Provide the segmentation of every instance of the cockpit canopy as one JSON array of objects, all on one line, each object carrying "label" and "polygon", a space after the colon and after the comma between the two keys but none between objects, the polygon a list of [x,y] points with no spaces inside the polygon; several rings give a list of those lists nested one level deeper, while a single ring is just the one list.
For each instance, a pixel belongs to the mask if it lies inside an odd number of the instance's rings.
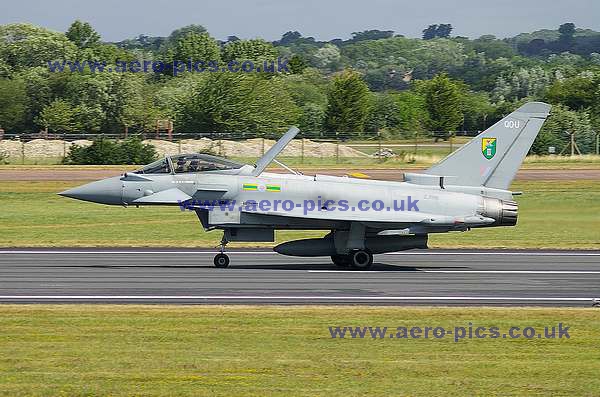
[{"label": "cockpit canopy", "polygon": [[184,154],[166,157],[150,164],[134,172],[138,174],[171,174],[192,173],[238,169],[244,166],[243,164],[222,158],[206,154],[195,153],[197,154]]}]

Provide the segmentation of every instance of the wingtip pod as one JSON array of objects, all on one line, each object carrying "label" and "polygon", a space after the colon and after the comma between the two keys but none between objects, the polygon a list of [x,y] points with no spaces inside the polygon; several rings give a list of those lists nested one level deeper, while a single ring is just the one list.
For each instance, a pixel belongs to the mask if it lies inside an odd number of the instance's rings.
[{"label": "wingtip pod", "polygon": [[519,107],[515,112],[519,113],[536,114],[548,116],[551,109],[551,105],[543,102],[529,102]]}]

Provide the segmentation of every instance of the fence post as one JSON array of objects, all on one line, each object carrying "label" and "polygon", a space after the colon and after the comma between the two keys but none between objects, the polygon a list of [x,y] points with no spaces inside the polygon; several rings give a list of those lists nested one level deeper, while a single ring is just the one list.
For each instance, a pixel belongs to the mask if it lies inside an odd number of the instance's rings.
[{"label": "fence post", "polygon": [[382,163],[383,161],[382,150],[382,146],[381,133],[378,129],[377,133],[378,139],[378,144],[379,162]]},{"label": "fence post", "polygon": [[336,130],[335,134],[336,144],[336,164],[340,163],[339,162],[339,134]]},{"label": "fence post", "polygon": [[304,164],[304,148],[305,144],[304,139],[305,138],[301,137],[301,164]]},{"label": "fence post", "polygon": [[5,131],[4,129],[0,128],[0,141],[3,140]]},{"label": "fence post", "polygon": [[574,156],[576,151],[580,156],[582,154],[581,153],[577,145],[575,138],[575,133],[567,131],[564,132],[569,135],[570,139],[569,144],[563,148],[559,154],[560,155],[562,155],[566,150],[566,149],[570,148],[570,156]]},{"label": "fence post", "polygon": [[600,155],[600,132],[596,132],[596,155]]},{"label": "fence post", "polygon": [[21,145],[21,162],[23,166],[25,163],[25,150],[24,143],[21,139],[20,141]]},{"label": "fence post", "polygon": [[450,152],[450,154],[453,153],[453,136],[452,132],[449,136]]},{"label": "fence post", "polygon": [[414,153],[415,157],[417,155],[418,147],[418,131],[415,130],[414,137]]}]

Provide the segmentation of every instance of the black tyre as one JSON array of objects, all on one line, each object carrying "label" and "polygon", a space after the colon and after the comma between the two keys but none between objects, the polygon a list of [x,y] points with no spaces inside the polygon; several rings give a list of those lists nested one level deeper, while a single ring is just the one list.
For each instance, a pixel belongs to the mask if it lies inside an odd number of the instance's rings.
[{"label": "black tyre", "polygon": [[366,270],[370,268],[373,262],[373,255],[369,251],[365,250],[354,250],[349,253],[350,264],[352,268],[356,270]]},{"label": "black tyre", "polygon": [[229,266],[230,260],[228,256],[226,254],[220,253],[221,254],[217,254],[214,258],[214,263],[215,267],[220,268],[226,268]]},{"label": "black tyre", "polygon": [[342,267],[346,267],[350,266],[350,258],[346,255],[335,255],[331,256],[331,258],[332,262],[337,266]]}]

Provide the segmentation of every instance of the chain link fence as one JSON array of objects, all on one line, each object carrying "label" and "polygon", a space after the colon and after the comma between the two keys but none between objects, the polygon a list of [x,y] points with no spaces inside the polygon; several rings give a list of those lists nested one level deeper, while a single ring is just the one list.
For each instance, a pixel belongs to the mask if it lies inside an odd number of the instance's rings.
[{"label": "chain link fence", "polygon": [[[376,164],[390,161],[417,162],[421,159],[428,158],[434,160],[442,158],[458,148],[473,136],[477,135],[480,131],[462,131],[453,133],[437,132],[402,133],[400,136],[383,133],[331,132],[300,133],[279,157],[294,164],[319,165],[352,163],[365,164]],[[128,135],[137,137],[149,144],[153,145],[159,156],[187,153],[204,152],[245,161],[250,161],[264,154],[282,134],[222,133],[207,132],[203,133],[152,133]],[[126,138],[124,134],[12,134],[4,133],[0,140],[0,155],[3,162],[14,164],[60,164],[69,153],[70,148],[74,145],[85,146],[100,138],[120,140]]]}]

